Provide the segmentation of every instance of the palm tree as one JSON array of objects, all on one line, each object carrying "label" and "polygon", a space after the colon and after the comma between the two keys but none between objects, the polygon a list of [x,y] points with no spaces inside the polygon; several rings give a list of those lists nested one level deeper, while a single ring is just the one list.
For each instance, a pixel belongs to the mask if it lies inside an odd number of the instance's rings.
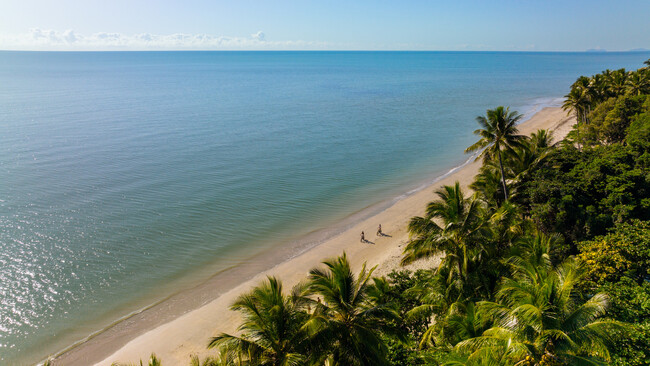
[{"label": "palm tree", "polygon": [[649,59],[645,61],[644,60],[644,64],[647,66],[645,67],[650,67],[650,59]]},{"label": "palm tree", "polygon": [[612,71],[608,74],[608,78],[607,82],[611,95],[616,97],[624,94],[626,89],[626,83],[628,75],[627,71],[624,69],[617,69],[619,70]]},{"label": "palm tree", "polygon": [[205,358],[202,363],[197,355],[191,355],[190,366],[236,366],[234,365],[240,366],[241,364],[237,362],[237,354],[233,350],[222,347],[216,356],[210,356]]},{"label": "palm tree", "polygon": [[583,303],[574,290],[586,274],[584,267],[573,258],[569,258],[556,268],[551,267],[548,255],[548,240],[541,238],[523,257],[523,262],[514,261],[514,269],[512,277],[503,280],[497,293],[497,302],[483,301],[478,303],[479,312],[492,319],[493,325],[480,336],[465,340],[456,345],[455,350],[471,359],[485,359],[490,355],[497,355],[511,364],[524,365],[559,364],[576,364],[599,365],[603,359],[609,360],[608,346],[615,336],[628,329],[625,324],[610,320],[599,319],[604,315],[608,305],[608,297],[598,293]]},{"label": "palm tree", "polygon": [[[565,100],[562,106],[563,110],[567,111],[567,115],[573,112],[577,122],[576,132],[578,141],[581,139],[579,133],[581,124],[588,124],[588,115],[590,111],[592,103],[594,103],[595,93],[594,89],[589,90],[583,87],[573,87],[568,94],[564,96]],[[604,100],[610,93],[607,85],[607,77],[604,75],[598,78],[595,78],[600,75],[596,75],[593,80],[600,80],[600,94]]]},{"label": "palm tree", "polygon": [[473,301],[458,302],[451,305],[448,315],[441,321],[445,329],[445,333],[449,334],[452,339],[452,346],[461,341],[481,336],[483,332],[487,329],[490,323],[488,319],[479,312]]},{"label": "palm tree", "polygon": [[525,138],[523,135],[519,135],[516,124],[523,117],[515,111],[511,112],[503,106],[500,106],[495,109],[487,111],[487,118],[483,116],[476,117],[476,121],[483,127],[473,132],[481,137],[480,140],[466,149],[465,152],[472,152],[483,148],[483,150],[477,159],[482,157],[485,160],[490,160],[496,156],[498,159],[504,193],[504,199],[508,201],[508,193],[502,159],[502,150],[506,151],[510,151],[514,148],[519,147]]},{"label": "palm tree", "polygon": [[488,221],[488,225],[490,233],[489,239],[496,244],[488,247],[487,246],[488,260],[500,261],[504,254],[503,251],[509,249],[523,234],[526,226],[522,219],[522,215],[520,211],[520,207],[513,203],[509,202],[505,202],[491,214]]},{"label": "palm tree", "polygon": [[323,262],[327,269],[314,268],[310,272],[308,287],[311,294],[318,297],[318,303],[306,326],[312,336],[312,344],[322,345],[323,355],[322,360],[326,360],[333,365],[387,365],[386,355],[387,347],[380,335],[381,332],[399,335],[396,325],[399,319],[398,313],[388,304],[377,304],[370,295],[371,284],[370,279],[375,267],[367,271],[365,262],[357,278],[353,274],[345,253],[340,257]]},{"label": "palm tree", "polygon": [[[401,261],[403,266],[416,260],[433,256],[444,252],[445,256],[440,265],[452,268],[452,274],[456,273],[462,277],[466,277],[468,272],[468,263],[470,259],[470,252],[477,247],[483,225],[481,204],[476,193],[466,199],[457,181],[454,186],[444,186],[435,192],[439,199],[428,204],[425,217],[412,217],[408,227],[411,238],[404,250],[404,256]],[[438,219],[441,224],[436,223]]]},{"label": "palm tree", "polygon": [[[161,361],[156,355],[152,353],[148,361],[147,366],[160,366],[162,365]],[[138,366],[135,364],[123,364],[115,362],[110,366]],[[144,365],[142,360],[139,361],[139,366],[143,366]],[[47,366],[50,364],[48,360],[43,366]]]},{"label": "palm tree", "polygon": [[650,73],[645,70],[639,70],[635,72],[631,72],[626,81],[627,93],[634,95],[641,95],[650,90]]},{"label": "palm tree", "polygon": [[[590,78],[590,81],[588,86],[585,90],[588,98],[591,104],[597,104],[605,100],[609,97],[608,93],[607,78],[602,74],[596,74]],[[590,104],[589,108],[592,106]]]},{"label": "palm tree", "polygon": [[549,147],[553,147],[552,134],[546,130],[538,130],[537,132],[533,132],[528,140],[524,143],[518,149],[514,149],[504,155],[504,161],[506,168],[506,174],[510,181],[509,188],[509,194],[512,199],[516,199],[520,190],[522,183],[528,181],[530,176],[546,159],[552,151]]},{"label": "palm tree", "polygon": [[573,112],[575,116],[578,123],[587,123],[587,118],[588,110],[591,104],[591,100],[585,89],[581,88],[572,88],[568,94],[564,96],[565,100],[562,106],[563,110],[568,111],[568,113]]},{"label": "palm tree", "polygon": [[503,202],[503,197],[504,195],[501,180],[501,174],[498,165],[491,162],[487,162],[481,166],[478,173],[469,187],[474,191],[480,194],[481,199],[484,201],[489,209],[495,209],[501,206]]},{"label": "palm tree", "polygon": [[[512,199],[516,198],[518,189],[520,185],[533,170],[542,163],[549,154],[553,145],[553,134],[547,130],[539,130],[532,133],[529,139],[521,144],[519,148],[511,150],[503,155],[504,170],[506,175],[506,179],[511,183],[508,185],[509,197]],[[488,204],[488,208],[496,210],[503,204],[503,191],[502,180],[498,163],[493,161],[488,161],[483,164],[470,187],[473,190],[480,193],[483,200]]]},{"label": "palm tree", "polygon": [[283,294],[281,282],[273,277],[268,277],[268,281],[256,287],[249,293],[240,296],[230,308],[242,314],[244,320],[239,329],[242,335],[238,336],[223,333],[212,339],[207,348],[217,348],[226,359],[231,354],[236,354],[236,363],[249,365],[272,366],[304,365],[306,361],[306,334],[302,328],[309,316],[305,310],[311,301],[303,296],[304,290],[301,286],[296,286],[289,295]]},{"label": "palm tree", "polygon": [[544,151],[554,145],[553,140],[553,132],[548,130],[543,129],[539,129],[538,131],[531,133],[530,146],[532,146],[534,150]]}]

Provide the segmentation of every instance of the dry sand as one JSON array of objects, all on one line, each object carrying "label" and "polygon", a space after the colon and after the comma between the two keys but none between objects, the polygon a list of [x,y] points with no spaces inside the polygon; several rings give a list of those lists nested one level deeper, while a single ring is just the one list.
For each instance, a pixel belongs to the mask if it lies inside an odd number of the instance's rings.
[{"label": "dry sand", "polygon": [[[239,295],[249,290],[270,274],[280,278],[287,289],[304,279],[308,271],[325,259],[340,255],[344,250],[357,271],[364,261],[370,266],[378,266],[375,275],[383,275],[398,267],[403,247],[408,240],[407,223],[411,217],[423,214],[426,204],[435,198],[433,193],[438,187],[459,181],[464,188],[472,181],[480,166],[480,162],[471,162],[422,190],[403,199],[378,214],[360,222],[339,234],[295,257],[240,283],[207,304],[184,314],[133,339],[117,339],[123,346],[106,358],[106,349],[100,346],[88,347],[83,344],[57,358],[55,365],[110,365],[114,362],[134,362],[147,359],[152,352],[159,356],[165,365],[188,365],[191,355],[198,355],[202,358],[210,354],[206,347],[211,337],[221,332],[234,332],[239,322],[237,314],[227,309]],[[539,129],[553,130],[555,141],[561,140],[570,130],[574,120],[558,107],[547,107],[519,126],[520,133],[528,135]],[[417,262],[405,268],[412,269],[435,266],[439,258],[433,258],[426,261]],[[388,236],[377,237],[375,233],[379,224]],[[360,243],[360,231],[365,231],[369,243]]]}]

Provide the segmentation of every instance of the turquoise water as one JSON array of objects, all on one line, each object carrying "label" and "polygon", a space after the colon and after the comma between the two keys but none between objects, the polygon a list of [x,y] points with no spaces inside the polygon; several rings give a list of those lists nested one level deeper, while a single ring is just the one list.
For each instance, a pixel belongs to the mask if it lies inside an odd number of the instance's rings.
[{"label": "turquoise water", "polygon": [[436,52],[247,52],[53,53],[0,52],[0,360],[5,364],[33,362],[68,345],[115,320],[195,281],[198,272],[205,274],[247,260],[253,253],[331,224],[345,216],[388,197],[392,197],[466,160],[462,150],[474,141],[475,117],[502,103],[527,113],[542,105],[557,103],[577,76],[621,67],[638,68],[650,55],[646,53],[470,53]]}]

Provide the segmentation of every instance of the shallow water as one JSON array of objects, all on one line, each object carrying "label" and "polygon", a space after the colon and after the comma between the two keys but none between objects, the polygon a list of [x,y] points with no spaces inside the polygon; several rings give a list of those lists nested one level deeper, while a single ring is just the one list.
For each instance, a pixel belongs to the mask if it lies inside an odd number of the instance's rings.
[{"label": "shallow water", "polygon": [[558,101],[577,76],[621,67],[638,68],[649,53],[466,53],[442,52],[240,52],[58,53],[0,52],[0,360],[4,364],[33,362],[64,347],[128,313],[165,296],[221,268],[245,261],[260,250],[334,223],[350,213],[400,193],[426,179],[466,160],[462,150],[474,141],[475,117],[502,103],[524,112]]}]

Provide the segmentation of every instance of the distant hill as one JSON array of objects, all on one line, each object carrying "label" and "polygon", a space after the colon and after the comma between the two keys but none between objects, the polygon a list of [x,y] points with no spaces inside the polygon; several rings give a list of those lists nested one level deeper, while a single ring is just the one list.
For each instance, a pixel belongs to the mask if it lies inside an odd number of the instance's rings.
[{"label": "distant hill", "polygon": [[[591,49],[587,49],[585,52],[601,53],[608,52],[607,50],[600,48],[593,48]],[[650,49],[646,48],[636,48],[626,51],[622,51],[625,52],[650,52]]]}]

